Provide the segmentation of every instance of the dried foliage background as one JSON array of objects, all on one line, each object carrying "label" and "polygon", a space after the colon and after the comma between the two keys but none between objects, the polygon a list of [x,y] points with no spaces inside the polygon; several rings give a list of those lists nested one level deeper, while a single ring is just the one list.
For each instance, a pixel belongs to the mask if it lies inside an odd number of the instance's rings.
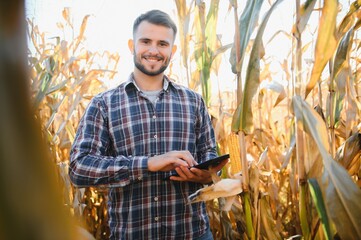
[{"label": "dried foliage background", "polygon": [[[282,67],[282,80],[272,69],[273,58],[267,55],[269,42],[264,42],[263,35],[266,29],[272,29],[272,24],[269,20],[283,1],[248,0],[241,10],[236,0],[229,1],[229,14],[235,17],[235,42],[223,44],[215,31],[218,19],[219,0],[203,1],[174,0],[178,18],[182,70],[187,78],[188,86],[202,93],[213,119],[220,154],[230,152],[232,162],[224,169],[221,179],[215,179],[215,185],[200,192],[200,198],[206,198],[214,239],[289,239],[293,238],[314,239],[361,239],[360,171],[360,95],[359,52],[360,0],[341,6],[334,0],[321,1],[311,0],[295,2],[294,24],[290,33],[274,29],[273,41],[285,36],[290,46],[289,55],[279,63]],[[109,235],[106,206],[106,189],[89,188],[76,190],[71,184],[67,175],[69,150],[75,134],[78,122],[89,100],[97,93],[107,88],[106,82],[113,80],[119,59],[118,53],[93,53],[84,48],[83,43],[88,16],[84,16],[82,26],[73,26],[69,16],[70,9],[63,9],[64,21],[57,26],[65,31],[78,28],[79,35],[70,39],[56,38],[48,39],[34,23],[28,20],[29,37],[35,50],[29,51],[33,105],[42,124],[42,129],[54,162],[58,167],[59,182],[64,192],[64,203],[69,210],[96,239],[107,239]],[[213,76],[217,76],[220,63],[225,53],[229,53],[229,69],[234,75],[236,89],[231,92],[214,91]],[[308,22],[311,16],[317,15],[317,23]],[[315,37],[310,40],[302,41],[311,32]],[[348,9],[346,15],[341,15],[340,7]],[[180,78],[170,71],[171,78]]]}]

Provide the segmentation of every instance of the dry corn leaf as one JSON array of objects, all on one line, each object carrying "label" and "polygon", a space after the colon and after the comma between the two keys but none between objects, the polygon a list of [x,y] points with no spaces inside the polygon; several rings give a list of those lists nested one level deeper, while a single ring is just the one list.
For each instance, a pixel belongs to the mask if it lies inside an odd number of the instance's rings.
[{"label": "dry corn leaf", "polygon": [[265,239],[270,239],[274,240],[278,239],[282,239],[279,233],[279,229],[277,229],[276,222],[273,218],[272,213],[270,208],[270,204],[266,197],[265,196],[260,199],[260,218],[262,226],[262,230],[264,230],[266,234],[267,238]]},{"label": "dry corn leaf", "polygon": [[357,175],[360,168],[360,164],[361,144],[361,133],[357,132],[350,137],[341,145],[337,151],[336,157],[335,160],[344,166],[349,172],[351,176],[356,174]]},{"label": "dry corn leaf", "polygon": [[306,91],[305,96],[307,97],[310,92],[316,84],[320,79],[323,70],[327,63],[333,55],[336,48],[337,44],[335,33],[336,29],[336,21],[338,1],[336,0],[327,0],[329,1],[324,1],[324,5],[322,9],[322,15],[320,21],[320,25],[316,44],[315,57],[315,62],[312,70],[311,77],[306,87]]},{"label": "dry corn leaf", "polygon": [[222,197],[231,197],[236,195],[242,192],[242,180],[240,179],[223,179],[210,186],[200,189],[194,193],[189,196],[188,198],[191,204],[192,203],[202,201],[206,201]]},{"label": "dry corn leaf", "polygon": [[307,133],[311,135],[314,139],[322,156],[324,165],[324,170],[322,176],[322,181],[321,188],[323,192],[327,208],[328,214],[333,221],[341,238],[344,239],[350,239],[361,238],[361,212],[361,206],[359,203],[359,199],[361,199],[361,190],[353,181],[346,170],[334,160],[333,160],[328,151],[328,143],[326,126],[321,118],[314,110],[310,108],[308,104],[299,97],[294,97],[293,102],[294,111],[299,124],[303,124]]}]

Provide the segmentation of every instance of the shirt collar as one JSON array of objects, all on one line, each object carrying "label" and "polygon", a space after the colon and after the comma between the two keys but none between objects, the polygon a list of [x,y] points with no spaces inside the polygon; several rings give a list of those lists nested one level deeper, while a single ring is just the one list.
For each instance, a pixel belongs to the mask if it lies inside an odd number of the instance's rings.
[{"label": "shirt collar", "polygon": [[[170,86],[174,87],[174,88],[178,89],[178,86],[171,81],[168,77],[164,75],[163,82],[163,90],[166,91],[167,91]],[[133,86],[139,91],[141,91],[139,87],[137,85],[134,79],[134,77],[133,72],[128,78],[127,82],[125,84],[125,88],[128,88],[128,86]]]}]

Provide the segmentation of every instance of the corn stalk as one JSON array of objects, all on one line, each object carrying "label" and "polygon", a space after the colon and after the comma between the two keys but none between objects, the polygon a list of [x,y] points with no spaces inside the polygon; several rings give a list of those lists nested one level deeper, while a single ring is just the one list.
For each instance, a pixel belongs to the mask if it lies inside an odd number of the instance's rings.
[{"label": "corn stalk", "polygon": [[106,239],[109,235],[105,204],[106,192],[93,188],[89,188],[84,191],[73,187],[67,174],[70,148],[75,136],[77,125],[90,98],[100,91],[107,89],[104,82],[113,79],[119,59],[119,55],[106,52],[102,54],[89,52],[83,47],[86,27],[89,16],[85,16],[77,34],[71,22],[70,9],[66,8],[63,12],[64,22],[58,23],[63,31],[69,30],[73,33],[69,40],[58,37],[52,38],[52,41],[45,41],[46,37],[32,21],[28,20],[30,42],[36,51],[30,51],[29,62],[31,73],[30,79],[33,108],[41,122],[43,134],[47,140],[49,151],[53,154],[52,159],[58,167],[57,171],[61,180],[61,184],[64,194],[64,203],[77,218],[85,221],[84,227],[98,239]]},{"label": "corn stalk", "polygon": [[197,13],[195,19],[195,31],[197,42],[195,43],[195,47],[194,56],[200,81],[202,90],[202,95],[205,101],[207,107],[210,107],[211,95],[211,85],[210,76],[212,71],[217,72],[217,67],[216,60],[217,56],[221,54],[227,50],[231,45],[222,46],[216,32],[218,19],[219,0],[213,0],[211,1],[207,15],[206,14],[206,6],[205,2],[200,0],[196,0],[196,11]]},{"label": "corn stalk", "polygon": [[[308,187],[306,178],[305,161],[305,145],[304,140],[305,140],[303,131],[302,126],[297,124],[297,119],[295,119],[296,145],[297,167],[299,187],[300,194],[299,195],[299,217],[303,235],[305,239],[311,239],[309,223],[310,219],[308,205]],[[300,6],[300,1],[296,0],[296,22],[293,34],[296,40],[296,55],[295,60],[296,64],[296,75],[294,87],[294,93],[297,97],[301,95],[302,78],[302,33],[314,8],[316,1],[307,1],[304,5]]]},{"label": "corn stalk", "polygon": [[[247,231],[249,239],[255,239],[255,235],[254,226],[252,218],[252,212],[249,204],[250,202],[248,190],[249,179],[248,172],[248,167],[246,155],[246,148],[244,139],[246,134],[250,134],[253,130],[252,104],[252,100],[260,83],[260,59],[264,56],[264,51],[262,41],[262,37],[269,18],[273,11],[282,0],[280,0],[275,2],[265,16],[260,26],[255,39],[250,56],[246,74],[246,80],[244,86],[243,94],[241,96],[241,100],[233,116],[232,125],[232,131],[236,132],[239,135],[241,152],[243,187],[246,219],[247,219]],[[256,15],[257,17],[262,2],[258,2],[257,7],[254,14],[252,7],[250,11],[251,12],[246,19],[253,19],[252,16]],[[237,64],[242,60],[241,55],[237,53]],[[239,39],[236,35],[235,39]],[[239,44],[238,40],[235,44]],[[236,47],[236,49],[240,49],[240,47]],[[247,11],[244,15],[247,16]],[[246,44],[242,45],[246,47]]]}]

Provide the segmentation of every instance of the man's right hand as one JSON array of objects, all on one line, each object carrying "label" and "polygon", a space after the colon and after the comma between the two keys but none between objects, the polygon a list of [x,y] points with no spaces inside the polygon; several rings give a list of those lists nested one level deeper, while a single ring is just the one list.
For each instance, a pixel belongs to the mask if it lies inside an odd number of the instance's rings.
[{"label": "man's right hand", "polygon": [[190,168],[197,164],[193,157],[190,153],[189,151],[172,151],[164,154],[155,156],[148,159],[148,170],[153,172],[160,171],[171,171],[178,167],[182,166]]}]

